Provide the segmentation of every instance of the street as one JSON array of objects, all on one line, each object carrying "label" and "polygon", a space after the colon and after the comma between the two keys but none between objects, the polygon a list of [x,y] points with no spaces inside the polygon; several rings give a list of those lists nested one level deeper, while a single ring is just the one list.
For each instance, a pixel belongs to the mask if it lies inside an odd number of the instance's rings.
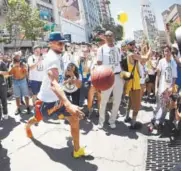
[{"label": "street", "polygon": [[[119,116],[116,130],[112,130],[106,125],[105,130],[94,131],[95,125],[98,119],[93,113],[92,119],[93,123],[87,122],[85,120],[81,121],[81,145],[86,146],[93,151],[92,157],[90,157],[83,159],[72,159],[72,146],[69,129],[69,125],[64,124],[64,121],[50,121],[47,123],[42,122],[37,126],[32,127],[35,139],[33,140],[28,139],[25,134],[24,127],[27,119],[33,115],[22,114],[21,116],[14,116],[15,105],[15,101],[13,100],[9,102],[9,110],[10,116],[9,120],[1,122],[0,131],[0,136],[3,140],[2,141],[3,148],[0,154],[1,159],[0,164],[1,171],[54,171],[64,170],[65,171],[109,171],[113,170],[118,171],[124,170],[125,171],[144,171],[145,167],[147,152],[147,138],[153,139],[156,138],[147,136],[148,132],[146,126],[152,117],[152,105],[147,104],[140,112],[139,115],[138,120],[144,124],[141,130],[138,132],[129,129],[127,125],[123,123],[124,118],[121,114]],[[122,115],[125,110],[121,110]]]}]

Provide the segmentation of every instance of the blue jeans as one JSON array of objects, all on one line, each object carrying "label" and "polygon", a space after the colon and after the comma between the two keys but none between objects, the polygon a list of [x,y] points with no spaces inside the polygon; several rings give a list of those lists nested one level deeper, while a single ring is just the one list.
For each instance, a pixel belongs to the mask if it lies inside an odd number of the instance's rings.
[{"label": "blue jeans", "polygon": [[25,78],[21,80],[17,80],[13,79],[13,90],[15,98],[25,97],[29,97],[28,83],[27,82],[26,78]]},{"label": "blue jeans", "polygon": [[161,123],[163,123],[165,120],[166,115],[168,111],[167,107],[162,103],[159,95],[157,95],[156,98],[157,105],[156,110],[154,113],[154,119],[153,120],[156,124],[156,122]]}]

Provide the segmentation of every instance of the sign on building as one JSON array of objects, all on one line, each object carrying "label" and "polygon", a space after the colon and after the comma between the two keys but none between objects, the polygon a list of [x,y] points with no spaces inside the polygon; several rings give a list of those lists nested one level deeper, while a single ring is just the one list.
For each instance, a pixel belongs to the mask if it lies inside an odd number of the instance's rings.
[{"label": "sign on building", "polygon": [[70,44],[72,41],[71,34],[64,34],[64,39],[65,37],[66,41],[67,39]]},{"label": "sign on building", "polygon": [[57,0],[57,5],[60,12],[61,10],[61,15],[62,17],[71,21],[76,22],[80,20],[81,18],[80,10],[79,8],[79,4],[78,0],[66,0],[68,1],[62,0]]}]

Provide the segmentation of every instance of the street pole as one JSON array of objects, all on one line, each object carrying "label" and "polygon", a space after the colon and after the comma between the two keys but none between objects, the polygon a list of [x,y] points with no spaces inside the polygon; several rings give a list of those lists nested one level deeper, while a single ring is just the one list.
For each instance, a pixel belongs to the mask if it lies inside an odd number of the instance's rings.
[{"label": "street pole", "polygon": [[59,8],[58,14],[59,18],[59,23],[60,31],[62,34],[63,29],[62,31],[62,24],[61,26],[62,22],[61,10]]}]

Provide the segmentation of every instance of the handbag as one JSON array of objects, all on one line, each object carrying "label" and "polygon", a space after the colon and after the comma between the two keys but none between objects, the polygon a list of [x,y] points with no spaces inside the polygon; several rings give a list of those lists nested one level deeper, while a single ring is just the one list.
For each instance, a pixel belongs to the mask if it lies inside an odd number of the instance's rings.
[{"label": "handbag", "polygon": [[130,72],[126,72],[131,74],[128,74],[130,76],[126,76],[126,74],[123,74],[123,79],[126,81],[128,81],[134,78],[134,71],[136,67],[136,63],[138,62],[135,61],[133,68],[131,73]]}]

